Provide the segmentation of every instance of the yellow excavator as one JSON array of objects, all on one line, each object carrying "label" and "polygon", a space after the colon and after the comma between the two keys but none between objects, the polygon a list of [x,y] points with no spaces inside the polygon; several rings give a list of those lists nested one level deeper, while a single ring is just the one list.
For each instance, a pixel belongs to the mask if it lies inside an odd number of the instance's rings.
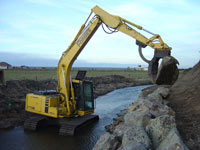
[{"label": "yellow excavator", "polygon": [[[93,93],[93,86],[91,82],[84,80],[86,72],[84,71],[79,71],[75,79],[71,79],[70,73],[73,63],[91,38],[100,26],[101,25],[106,33],[112,33],[120,31],[129,36],[136,39],[136,43],[139,47],[139,53],[142,59],[149,64],[149,74],[151,78],[157,74],[158,68],[158,59],[162,58],[166,56],[170,56],[171,47],[168,46],[162,39],[160,35],[151,32],[145,29],[141,26],[135,24],[121,17],[112,15],[97,6],[91,9],[91,12],[85,23],[82,25],[78,33],[66,51],[62,55],[58,64],[57,70],[58,82],[58,86],[56,91],[51,90],[49,91],[40,91],[33,93],[27,94],[26,101],[25,110],[32,113],[39,114],[34,116],[30,118],[25,121],[24,128],[30,130],[36,130],[42,123],[50,125],[59,125],[60,127],[59,131],[61,135],[73,135],[78,128],[87,123],[98,119],[98,115],[92,115],[94,112],[95,105]],[[149,46],[154,49],[154,55],[153,60],[149,61],[143,56],[142,52],[142,48],[146,48],[144,47]],[[153,36],[151,38],[147,38],[135,30],[134,28],[145,31]]]}]

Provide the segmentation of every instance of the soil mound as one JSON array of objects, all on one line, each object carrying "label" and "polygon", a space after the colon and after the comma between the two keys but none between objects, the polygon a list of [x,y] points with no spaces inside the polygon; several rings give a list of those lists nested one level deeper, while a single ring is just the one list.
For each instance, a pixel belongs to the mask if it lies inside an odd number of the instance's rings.
[{"label": "soil mound", "polygon": [[22,81],[16,80],[17,81],[13,80],[14,81],[7,81],[5,86],[1,86],[0,89],[0,128],[6,128],[10,127],[23,123],[23,122],[28,115],[28,113],[25,113],[25,100],[26,94],[32,92],[40,90],[45,90],[56,89],[57,81],[55,80],[36,81],[32,80],[20,80]]},{"label": "soil mound", "polygon": [[191,150],[199,150],[200,148],[200,129],[199,125],[200,123],[200,60],[194,67],[185,71],[184,72],[183,76],[179,79],[177,81],[171,88],[170,96],[168,98],[169,104],[176,113],[176,117],[177,127],[180,133],[183,138],[184,142]]}]

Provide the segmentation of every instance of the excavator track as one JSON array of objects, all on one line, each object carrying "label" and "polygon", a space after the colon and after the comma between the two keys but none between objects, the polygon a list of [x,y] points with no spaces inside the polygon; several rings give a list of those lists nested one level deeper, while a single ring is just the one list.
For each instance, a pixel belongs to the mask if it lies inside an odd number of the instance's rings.
[{"label": "excavator track", "polygon": [[24,130],[35,131],[36,131],[39,126],[39,122],[40,124],[41,122],[46,120],[46,117],[40,116],[35,116],[31,117],[25,121],[24,126]]},{"label": "excavator track", "polygon": [[59,131],[59,135],[65,135],[63,136],[70,135],[75,135],[76,131],[86,125],[94,121],[97,121],[99,119],[98,115],[88,115],[84,116],[80,116],[75,118],[63,118],[59,120],[60,129]]},{"label": "excavator track", "polygon": [[65,135],[63,136],[70,135],[74,135],[75,133],[76,126],[72,125],[64,124],[66,125],[63,125],[61,126],[59,131],[59,135]]},{"label": "excavator track", "polygon": [[85,115],[87,116],[82,116],[70,118],[54,118],[39,116],[35,116],[30,118],[25,121],[24,126],[24,130],[35,131],[41,126],[59,126],[59,135],[67,136],[68,135],[72,136],[75,135],[76,131],[80,129],[90,123],[95,121],[99,120],[99,119],[98,115]]}]

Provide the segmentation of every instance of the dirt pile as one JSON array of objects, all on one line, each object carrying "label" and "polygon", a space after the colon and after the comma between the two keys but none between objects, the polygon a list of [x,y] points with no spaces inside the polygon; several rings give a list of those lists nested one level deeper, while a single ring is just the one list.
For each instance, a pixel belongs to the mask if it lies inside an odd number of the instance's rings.
[{"label": "dirt pile", "polygon": [[200,148],[200,125],[199,127],[200,121],[200,61],[191,69],[186,70],[188,71],[184,71],[183,75],[171,88],[170,96],[168,98],[169,104],[176,113],[176,117],[177,127],[180,133],[183,138],[185,144],[192,150],[199,150]]},{"label": "dirt pile", "polygon": [[24,111],[25,105],[25,97],[27,93],[32,92],[39,90],[42,90],[55,89],[57,84],[56,80],[37,81],[27,80],[22,80],[20,81],[8,81],[6,84],[6,86],[1,86],[0,89],[0,128],[4,128],[11,127],[15,125],[21,124],[28,115],[28,113],[25,113],[25,109]]},{"label": "dirt pile", "polygon": [[[0,86],[0,128],[6,128],[11,127],[17,125],[23,124],[24,120],[28,117],[29,113],[26,113],[24,109],[25,109],[25,98],[27,93],[30,93],[35,91],[44,90],[55,90],[57,86],[57,81],[55,80],[33,81],[35,80],[18,80],[14,81],[8,81],[5,86]],[[113,90],[120,88],[139,85],[151,84],[152,83],[148,80],[137,80],[137,81],[120,76],[113,75],[111,76],[97,77],[85,78],[88,80],[92,81],[94,86],[94,94],[95,98],[98,96],[103,95]]]}]

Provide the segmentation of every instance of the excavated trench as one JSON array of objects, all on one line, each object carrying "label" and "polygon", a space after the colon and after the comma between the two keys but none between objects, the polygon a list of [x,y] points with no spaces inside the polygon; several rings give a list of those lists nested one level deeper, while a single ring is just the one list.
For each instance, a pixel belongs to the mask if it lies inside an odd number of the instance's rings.
[{"label": "excavated trench", "polygon": [[88,150],[92,149],[101,134],[105,133],[105,126],[112,123],[112,118],[116,117],[116,114],[120,112],[120,110],[127,108],[129,104],[130,104],[135,100],[142,89],[149,86],[134,86],[136,87],[131,87],[119,89],[109,93],[103,96],[98,97],[96,100],[96,108],[95,113],[99,115],[100,119],[99,121],[86,127],[82,130],[74,137],[69,136],[65,137],[58,135],[56,128],[46,128],[41,129],[37,132],[24,132],[22,125],[13,129],[7,130],[0,130],[0,149],[10,150],[13,149],[39,149],[37,150],[44,149],[59,149],[82,150]]}]

